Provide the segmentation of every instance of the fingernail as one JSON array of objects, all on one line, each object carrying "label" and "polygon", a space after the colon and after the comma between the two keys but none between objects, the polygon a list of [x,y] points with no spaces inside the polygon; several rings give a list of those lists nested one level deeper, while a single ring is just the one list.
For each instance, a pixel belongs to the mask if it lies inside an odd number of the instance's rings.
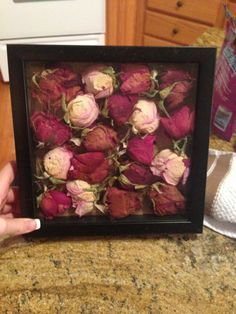
[{"label": "fingernail", "polygon": [[40,219],[36,219],[34,220],[36,225],[35,231],[36,230],[40,229],[41,225],[41,223]]}]

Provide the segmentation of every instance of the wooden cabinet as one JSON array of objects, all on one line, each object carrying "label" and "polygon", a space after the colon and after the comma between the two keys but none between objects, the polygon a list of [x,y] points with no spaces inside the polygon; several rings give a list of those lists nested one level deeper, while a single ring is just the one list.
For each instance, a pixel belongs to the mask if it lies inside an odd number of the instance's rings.
[{"label": "wooden cabinet", "polygon": [[[211,26],[223,27],[224,23],[224,12],[222,0],[132,0],[107,0],[107,44],[116,45],[174,46],[179,45],[183,46],[193,44],[200,35]],[[228,3],[230,9],[236,14],[236,0],[229,0]]]}]

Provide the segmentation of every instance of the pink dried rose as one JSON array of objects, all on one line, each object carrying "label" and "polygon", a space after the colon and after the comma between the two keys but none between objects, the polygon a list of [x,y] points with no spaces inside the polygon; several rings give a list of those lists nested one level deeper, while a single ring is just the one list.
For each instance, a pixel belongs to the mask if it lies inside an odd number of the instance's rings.
[{"label": "pink dried rose", "polygon": [[71,165],[72,165],[71,169],[69,171],[68,176],[70,180],[78,179],[83,180],[89,183],[89,184],[93,184],[102,182],[108,175],[109,171],[109,163],[104,154],[105,153],[99,152],[89,152],[87,153],[80,154],[74,155],[74,156],[71,161]]},{"label": "pink dried rose", "polygon": [[192,89],[193,79],[193,78],[191,74],[185,71],[174,69],[170,69],[165,72],[161,76],[160,81],[161,79],[160,90],[161,88],[160,95],[162,99],[164,99],[167,109],[172,110],[176,108],[180,105],[182,104],[185,99],[189,94],[190,90]]},{"label": "pink dried rose", "polygon": [[97,104],[92,94],[85,94],[83,95],[79,95],[68,104],[67,111],[65,116],[66,120],[70,121],[74,126],[81,128],[89,127],[97,118],[99,114],[99,109]]},{"label": "pink dried rose", "polygon": [[150,168],[151,170],[154,175],[162,177],[166,182],[167,183],[171,185],[177,185],[182,177],[184,173],[186,168],[183,157],[179,156],[170,150],[168,149],[164,149],[166,150],[163,150],[155,156],[153,160]]},{"label": "pink dried rose", "polygon": [[154,144],[156,137],[155,135],[148,135],[144,137],[137,137],[139,136],[134,137],[128,141],[127,152],[130,158],[134,161],[142,163],[148,165],[150,165],[154,157]]},{"label": "pink dried rose", "polygon": [[138,64],[125,64],[121,65],[121,75],[120,73],[121,84],[120,89],[123,94],[138,94],[149,91],[151,87],[152,83],[151,82],[151,74],[149,69],[146,65]]},{"label": "pink dried rose", "polygon": [[106,201],[108,208],[109,213],[112,218],[123,218],[128,216],[132,214],[137,210],[140,208],[140,201],[138,193],[134,192],[126,191],[113,187],[111,187],[107,189],[107,196]]},{"label": "pink dried rose", "polygon": [[166,215],[183,214],[185,211],[185,206],[186,202],[185,198],[175,186],[167,185],[163,185],[159,187],[159,192],[155,190],[152,190],[149,194],[154,206],[154,211],[156,215],[162,216]]},{"label": "pink dried rose", "polygon": [[154,132],[159,126],[160,121],[160,117],[157,111],[157,109],[156,105],[154,101],[144,99],[140,99],[134,106],[134,110],[130,119],[130,123],[132,124],[132,129],[135,134],[140,133],[149,134]]},{"label": "pink dried rose", "polygon": [[153,175],[149,168],[143,165],[141,165],[134,163],[130,163],[132,164],[129,164],[128,168],[122,172],[119,178],[119,181],[125,186],[129,187],[130,183],[132,185],[149,185],[155,182],[157,178]]},{"label": "pink dried rose", "polygon": [[58,147],[53,149],[46,153],[43,160],[46,173],[56,179],[60,179],[65,180],[67,179],[68,170],[70,169],[71,165],[71,159],[73,156],[72,152],[63,147]]},{"label": "pink dried rose", "polygon": [[176,112],[169,118],[165,118],[165,117],[161,118],[161,122],[167,134],[172,138],[176,140],[177,140],[186,136],[193,132],[194,127],[195,113],[195,112],[191,110],[188,106],[184,105],[181,109]]},{"label": "pink dried rose", "polygon": [[47,219],[51,219],[60,214],[64,213],[65,210],[70,208],[72,204],[71,200],[72,199],[65,194],[65,193],[58,191],[54,190],[50,190],[45,193],[40,203],[40,207],[43,214]]},{"label": "pink dried rose", "polygon": [[40,142],[53,144],[51,145],[62,145],[71,138],[72,134],[70,129],[68,126],[61,122],[57,118],[43,112],[35,112],[31,117],[31,123],[36,139]]},{"label": "pink dried rose", "polygon": [[138,97],[136,96],[128,96],[122,95],[117,93],[108,98],[107,106],[109,115],[115,122],[116,124],[121,125],[127,123],[133,111],[134,106],[138,99]]},{"label": "pink dried rose", "polygon": [[68,181],[66,185],[67,190],[72,199],[73,205],[76,208],[75,211],[76,214],[81,217],[91,212],[94,208],[94,202],[96,201],[96,197],[95,193],[92,188],[91,185],[86,182],[82,180],[77,180],[73,181]]},{"label": "pink dried rose", "polygon": [[65,96],[65,100],[68,102],[77,95],[81,92],[80,79],[78,75],[69,69],[62,67],[60,68],[48,69],[34,75],[33,78],[32,97],[36,99],[39,103],[43,104],[52,105],[56,107],[61,107],[61,100],[63,93]]},{"label": "pink dried rose", "polygon": [[90,67],[83,73],[82,77],[82,81],[85,85],[85,89],[87,93],[90,93],[94,95],[95,99],[105,98],[110,96],[113,92],[113,80],[112,76],[108,74],[109,72],[113,73],[112,68],[101,64],[97,64],[99,65],[94,65]]},{"label": "pink dried rose", "polygon": [[83,145],[84,145],[87,151],[105,151],[114,149],[117,144],[118,140],[117,134],[116,131],[109,127],[104,125],[98,125],[88,132],[83,141]]}]

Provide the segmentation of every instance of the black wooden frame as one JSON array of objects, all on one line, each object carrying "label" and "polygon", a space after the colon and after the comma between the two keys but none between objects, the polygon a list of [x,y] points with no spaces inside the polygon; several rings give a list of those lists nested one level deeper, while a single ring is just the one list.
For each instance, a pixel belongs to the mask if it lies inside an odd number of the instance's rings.
[{"label": "black wooden frame", "polygon": [[159,217],[155,219],[151,215],[131,216],[119,221],[111,220],[106,217],[84,217],[79,219],[75,217],[59,217],[52,220],[41,220],[42,228],[32,234],[37,235],[87,235],[133,233],[164,233],[202,233],[204,206],[207,162],[209,139],[209,132],[216,49],[212,48],[174,47],[130,47],[94,46],[67,46],[33,45],[8,45],[8,56],[11,94],[13,113],[14,129],[19,180],[21,205],[25,217],[35,217],[32,176],[32,168],[30,128],[28,121],[27,92],[25,69],[26,62],[38,61],[43,62],[55,61],[82,62],[130,62],[139,62],[149,63],[153,62],[172,63],[197,63],[199,70],[198,74],[196,108],[196,122],[193,137],[193,153],[191,157],[192,166],[190,176],[191,188],[187,202],[188,217],[176,216],[170,217]]}]

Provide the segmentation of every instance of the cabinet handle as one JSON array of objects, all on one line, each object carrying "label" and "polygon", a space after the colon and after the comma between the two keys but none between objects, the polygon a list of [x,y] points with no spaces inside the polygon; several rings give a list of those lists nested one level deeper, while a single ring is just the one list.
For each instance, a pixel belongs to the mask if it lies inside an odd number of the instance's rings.
[{"label": "cabinet handle", "polygon": [[174,35],[175,35],[179,33],[179,29],[177,28],[173,28],[172,33]]},{"label": "cabinet handle", "polygon": [[176,5],[179,9],[180,8],[182,7],[184,3],[180,0],[178,1],[177,1]]}]

